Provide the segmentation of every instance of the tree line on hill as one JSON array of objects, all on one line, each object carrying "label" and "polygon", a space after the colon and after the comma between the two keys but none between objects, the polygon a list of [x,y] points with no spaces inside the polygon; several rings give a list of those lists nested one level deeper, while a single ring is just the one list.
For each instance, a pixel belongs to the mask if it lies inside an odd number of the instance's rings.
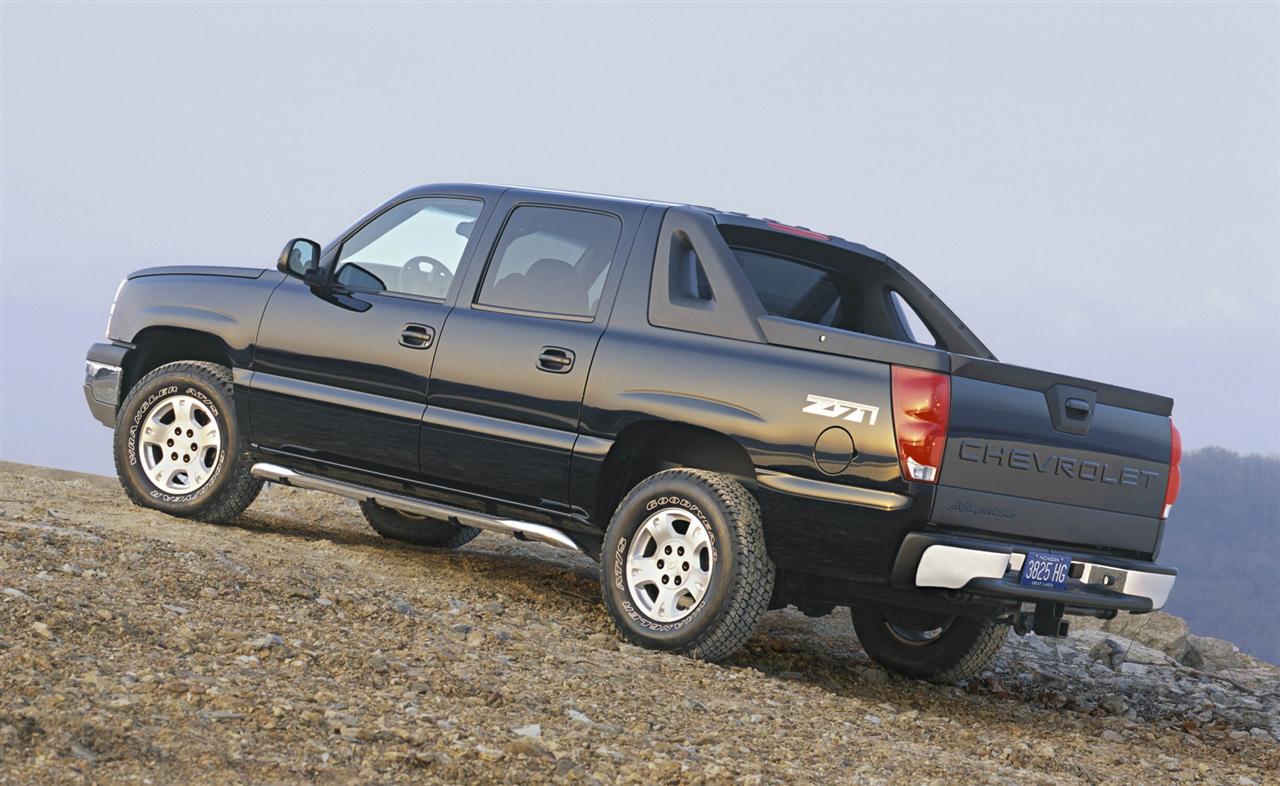
[{"label": "tree line on hill", "polygon": [[1242,454],[1218,447],[1207,447],[1185,453],[1182,463],[1182,488],[1167,525],[1163,547],[1158,561],[1179,568],[1179,577],[1165,610],[1187,619],[1193,633],[1231,640],[1243,651],[1273,663],[1280,663],[1280,492],[1280,455]]}]

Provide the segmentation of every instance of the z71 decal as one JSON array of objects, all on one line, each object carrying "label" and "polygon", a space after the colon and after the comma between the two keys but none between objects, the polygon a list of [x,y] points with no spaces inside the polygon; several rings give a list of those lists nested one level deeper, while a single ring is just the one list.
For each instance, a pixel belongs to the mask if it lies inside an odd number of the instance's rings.
[{"label": "z71 decal", "polygon": [[832,418],[839,418],[856,423],[863,423],[865,418],[866,425],[874,425],[879,411],[878,407],[816,395],[808,394],[807,401],[811,403],[803,408],[802,412]]}]

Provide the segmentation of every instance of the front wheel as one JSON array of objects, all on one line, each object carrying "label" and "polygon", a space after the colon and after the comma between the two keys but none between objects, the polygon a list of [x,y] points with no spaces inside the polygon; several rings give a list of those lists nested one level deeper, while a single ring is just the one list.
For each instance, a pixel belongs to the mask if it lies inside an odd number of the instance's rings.
[{"label": "front wheel", "polygon": [[887,669],[906,676],[938,683],[953,683],[977,676],[988,666],[1006,639],[1008,626],[987,617],[963,617],[900,611],[878,606],[869,605],[852,608],[853,624],[860,643],[868,655]]},{"label": "front wheel", "polygon": [[619,632],[631,643],[651,649],[672,651],[707,660],[717,660],[732,654],[750,638],[768,607],[776,571],[765,550],[759,504],[746,488],[727,476],[703,470],[675,469],[654,474],[635,487],[619,505],[605,534],[601,560],[604,601]]},{"label": "front wheel", "polygon": [[117,475],[127,495],[136,504],[177,516],[217,523],[231,521],[253,502],[263,483],[251,476],[245,440],[234,412],[231,369],[209,362],[181,361],[163,365],[144,376],[130,391],[117,417],[114,452]]}]

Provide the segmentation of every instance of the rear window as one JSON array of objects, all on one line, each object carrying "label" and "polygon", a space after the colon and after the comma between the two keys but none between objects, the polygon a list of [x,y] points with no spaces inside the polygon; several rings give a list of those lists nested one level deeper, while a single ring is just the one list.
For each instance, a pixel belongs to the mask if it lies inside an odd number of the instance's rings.
[{"label": "rear window", "polygon": [[768,314],[827,326],[842,327],[845,310],[841,291],[833,274],[829,271],[797,260],[749,249],[734,248],[734,252],[746,276]]},{"label": "rear window", "polygon": [[878,337],[928,346],[941,346],[937,333],[903,293],[911,288],[900,272],[877,256],[802,237],[749,227],[722,225],[720,230],[767,315]]}]

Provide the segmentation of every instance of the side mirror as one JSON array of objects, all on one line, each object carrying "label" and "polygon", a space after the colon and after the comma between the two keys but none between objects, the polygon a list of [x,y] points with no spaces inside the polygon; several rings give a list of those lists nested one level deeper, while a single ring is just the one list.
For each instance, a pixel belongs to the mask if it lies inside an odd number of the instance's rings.
[{"label": "side mirror", "polygon": [[321,253],[320,246],[314,241],[304,238],[296,238],[286,243],[278,259],[277,268],[287,275],[293,276],[312,284],[318,282],[320,274],[319,264]]}]

